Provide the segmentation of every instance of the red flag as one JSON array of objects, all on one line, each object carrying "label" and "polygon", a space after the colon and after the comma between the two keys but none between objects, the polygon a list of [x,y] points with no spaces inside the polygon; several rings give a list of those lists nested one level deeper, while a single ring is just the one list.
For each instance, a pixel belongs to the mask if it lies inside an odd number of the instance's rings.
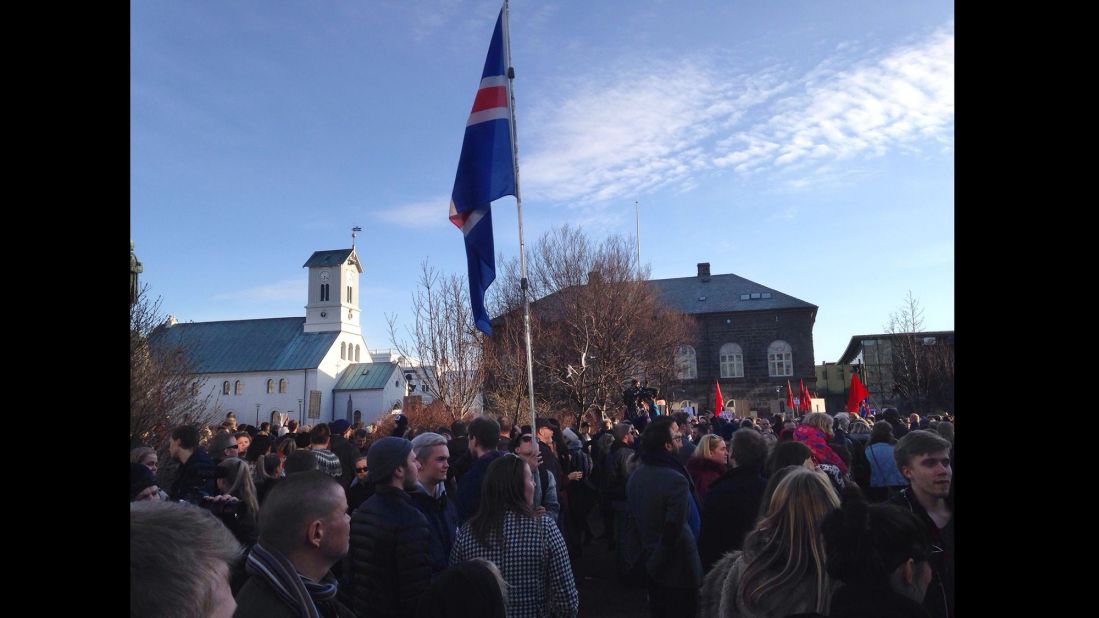
[{"label": "red flag", "polygon": [[787,390],[786,406],[789,411],[796,411],[793,397],[792,388],[788,379]]},{"label": "red flag", "polygon": [[800,391],[799,389],[800,405],[799,410],[802,411],[807,412],[811,411],[811,398],[802,378],[799,381]]},{"label": "red flag", "polygon": [[724,401],[721,393],[720,388],[719,382],[715,380],[715,414],[719,414],[724,411]]},{"label": "red flag", "polygon": [[867,390],[861,382],[857,373],[853,373],[846,408],[848,412],[860,413],[860,403],[870,395]]}]

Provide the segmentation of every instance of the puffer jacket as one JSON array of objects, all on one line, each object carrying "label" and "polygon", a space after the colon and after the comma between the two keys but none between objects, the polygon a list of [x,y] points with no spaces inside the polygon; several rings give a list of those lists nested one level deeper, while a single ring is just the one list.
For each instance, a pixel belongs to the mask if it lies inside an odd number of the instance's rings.
[{"label": "puffer jacket", "polygon": [[422,594],[430,584],[431,568],[429,561],[429,525],[423,514],[414,506],[408,494],[391,486],[378,486],[371,497],[352,515],[350,547],[352,608],[356,615],[389,618],[411,618]]}]

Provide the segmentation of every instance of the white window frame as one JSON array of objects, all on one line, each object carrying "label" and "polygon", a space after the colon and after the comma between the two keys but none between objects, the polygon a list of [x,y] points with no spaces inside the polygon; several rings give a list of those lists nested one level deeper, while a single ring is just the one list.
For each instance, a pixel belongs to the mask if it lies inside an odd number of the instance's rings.
[{"label": "white window frame", "polygon": [[720,377],[724,379],[727,378],[744,378],[743,353],[741,346],[735,343],[730,342],[722,345],[719,352]]},{"label": "white window frame", "polygon": [[789,377],[793,375],[792,348],[787,342],[780,340],[776,340],[769,345],[767,353],[768,367],[768,375],[771,377]]},{"label": "white window frame", "polygon": [[684,380],[697,379],[698,375],[697,366],[697,354],[694,348],[689,345],[680,345],[675,352],[676,364],[676,371],[677,379]]}]

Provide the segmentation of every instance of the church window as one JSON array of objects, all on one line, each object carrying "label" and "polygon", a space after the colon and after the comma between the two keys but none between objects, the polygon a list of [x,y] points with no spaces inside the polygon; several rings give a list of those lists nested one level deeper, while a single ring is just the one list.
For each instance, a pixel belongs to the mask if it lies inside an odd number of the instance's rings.
[{"label": "church window", "polygon": [[323,283],[320,286],[320,301],[328,301],[330,293],[329,286],[331,284]]},{"label": "church window", "polygon": [[350,303],[352,302],[352,286],[348,284],[347,289],[347,302]]},{"label": "church window", "polygon": [[792,376],[792,350],[790,345],[783,341],[780,340],[772,342],[768,348],[768,360],[769,376]]},{"label": "church window", "polygon": [[340,354],[341,360],[346,360],[346,344],[345,342],[341,342],[341,347]]},{"label": "church window", "polygon": [[230,382],[228,381],[224,381],[222,391],[224,395],[229,395],[230,393]]},{"label": "church window", "polygon": [[360,360],[360,347],[357,343],[354,347],[355,349],[354,357],[355,362],[359,362]]},{"label": "church window", "polygon": [[272,379],[268,379],[266,383],[266,391],[269,395],[270,394],[274,393],[274,382]]},{"label": "church window", "polygon": [[243,394],[243,386],[242,381],[238,380],[236,381],[235,382],[235,395],[239,395]]},{"label": "church window", "polygon": [[287,392],[287,379],[280,379],[279,384],[278,391],[281,395]]}]

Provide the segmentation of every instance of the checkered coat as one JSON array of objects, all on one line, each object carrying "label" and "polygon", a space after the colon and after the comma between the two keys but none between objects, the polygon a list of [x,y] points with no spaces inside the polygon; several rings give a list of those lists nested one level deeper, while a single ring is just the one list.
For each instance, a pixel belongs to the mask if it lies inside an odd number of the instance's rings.
[{"label": "checkered coat", "polygon": [[460,528],[450,558],[451,565],[475,558],[486,558],[497,566],[508,586],[507,618],[543,618],[547,616],[576,616],[578,609],[579,601],[564,539],[550,516],[542,515],[535,519],[508,511],[505,515],[503,530],[504,544],[499,547],[487,547],[476,541],[467,522]]}]

